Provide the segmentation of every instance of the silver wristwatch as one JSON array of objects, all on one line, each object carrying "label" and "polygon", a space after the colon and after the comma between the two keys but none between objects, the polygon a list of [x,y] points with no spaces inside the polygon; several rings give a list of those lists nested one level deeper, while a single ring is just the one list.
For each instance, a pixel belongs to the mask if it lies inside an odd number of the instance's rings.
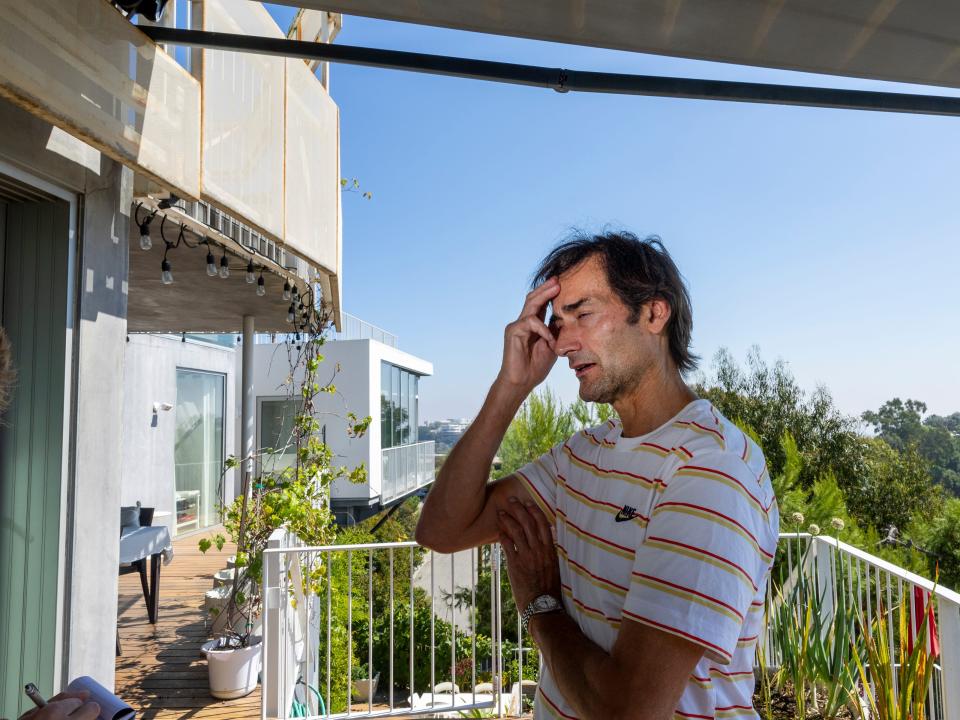
[{"label": "silver wristwatch", "polygon": [[561,601],[552,595],[545,594],[537,597],[521,612],[521,621],[523,629],[527,630],[529,619],[534,615],[556,611],[563,609]]}]

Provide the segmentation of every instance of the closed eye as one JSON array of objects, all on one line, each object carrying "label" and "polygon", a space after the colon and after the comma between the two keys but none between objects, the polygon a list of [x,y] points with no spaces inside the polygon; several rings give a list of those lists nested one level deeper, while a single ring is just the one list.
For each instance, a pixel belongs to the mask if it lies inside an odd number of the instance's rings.
[{"label": "closed eye", "polygon": [[576,315],[576,317],[578,320],[593,314],[590,312],[584,312]]}]

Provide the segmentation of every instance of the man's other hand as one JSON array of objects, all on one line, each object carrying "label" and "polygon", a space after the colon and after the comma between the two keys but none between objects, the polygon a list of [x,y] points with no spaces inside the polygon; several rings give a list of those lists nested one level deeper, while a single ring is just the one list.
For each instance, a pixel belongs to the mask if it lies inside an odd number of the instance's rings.
[{"label": "man's other hand", "polygon": [[64,692],[50,699],[43,708],[35,708],[20,716],[19,720],[94,720],[100,715],[100,707],[97,703],[88,701],[89,692],[84,691],[80,692]]},{"label": "man's other hand", "polygon": [[557,359],[554,336],[545,323],[546,310],[549,303],[560,291],[559,280],[551,278],[528,294],[519,318],[506,327],[504,337],[503,360],[498,380],[515,389],[525,397],[535,387],[545,379]]},{"label": "man's other hand", "polygon": [[541,595],[548,594],[561,600],[561,591],[558,559],[549,523],[541,511],[529,500],[523,502],[511,496],[506,509],[498,512],[499,538],[507,557],[507,569],[512,590],[519,612],[523,611],[532,601]]}]

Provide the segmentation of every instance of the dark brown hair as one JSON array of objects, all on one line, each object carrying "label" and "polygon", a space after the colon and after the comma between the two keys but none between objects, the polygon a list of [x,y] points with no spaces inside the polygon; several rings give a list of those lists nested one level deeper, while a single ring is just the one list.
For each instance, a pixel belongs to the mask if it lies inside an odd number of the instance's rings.
[{"label": "dark brown hair", "polygon": [[542,262],[535,275],[533,283],[534,287],[579,265],[591,257],[597,256],[603,264],[609,285],[631,312],[629,321],[632,325],[639,320],[641,307],[655,298],[663,299],[671,307],[671,316],[666,327],[672,360],[682,373],[695,370],[699,358],[691,352],[692,312],[689,296],[682,276],[659,238],[652,236],[641,240],[634,234],[627,232],[606,232],[598,235],[576,234],[553,249]]}]

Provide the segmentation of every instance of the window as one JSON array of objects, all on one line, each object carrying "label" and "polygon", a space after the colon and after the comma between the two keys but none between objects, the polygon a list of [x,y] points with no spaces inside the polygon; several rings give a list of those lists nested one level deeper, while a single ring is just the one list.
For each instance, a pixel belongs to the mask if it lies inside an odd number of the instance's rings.
[{"label": "window", "polygon": [[417,443],[418,401],[418,387],[419,375],[382,361],[381,368],[381,447],[386,448]]},{"label": "window", "polygon": [[260,399],[260,410],[258,448],[262,450],[273,449],[271,453],[262,452],[261,460],[261,469],[265,472],[279,471],[296,465],[296,452],[293,440],[294,421],[300,410],[301,402],[296,399]]}]

